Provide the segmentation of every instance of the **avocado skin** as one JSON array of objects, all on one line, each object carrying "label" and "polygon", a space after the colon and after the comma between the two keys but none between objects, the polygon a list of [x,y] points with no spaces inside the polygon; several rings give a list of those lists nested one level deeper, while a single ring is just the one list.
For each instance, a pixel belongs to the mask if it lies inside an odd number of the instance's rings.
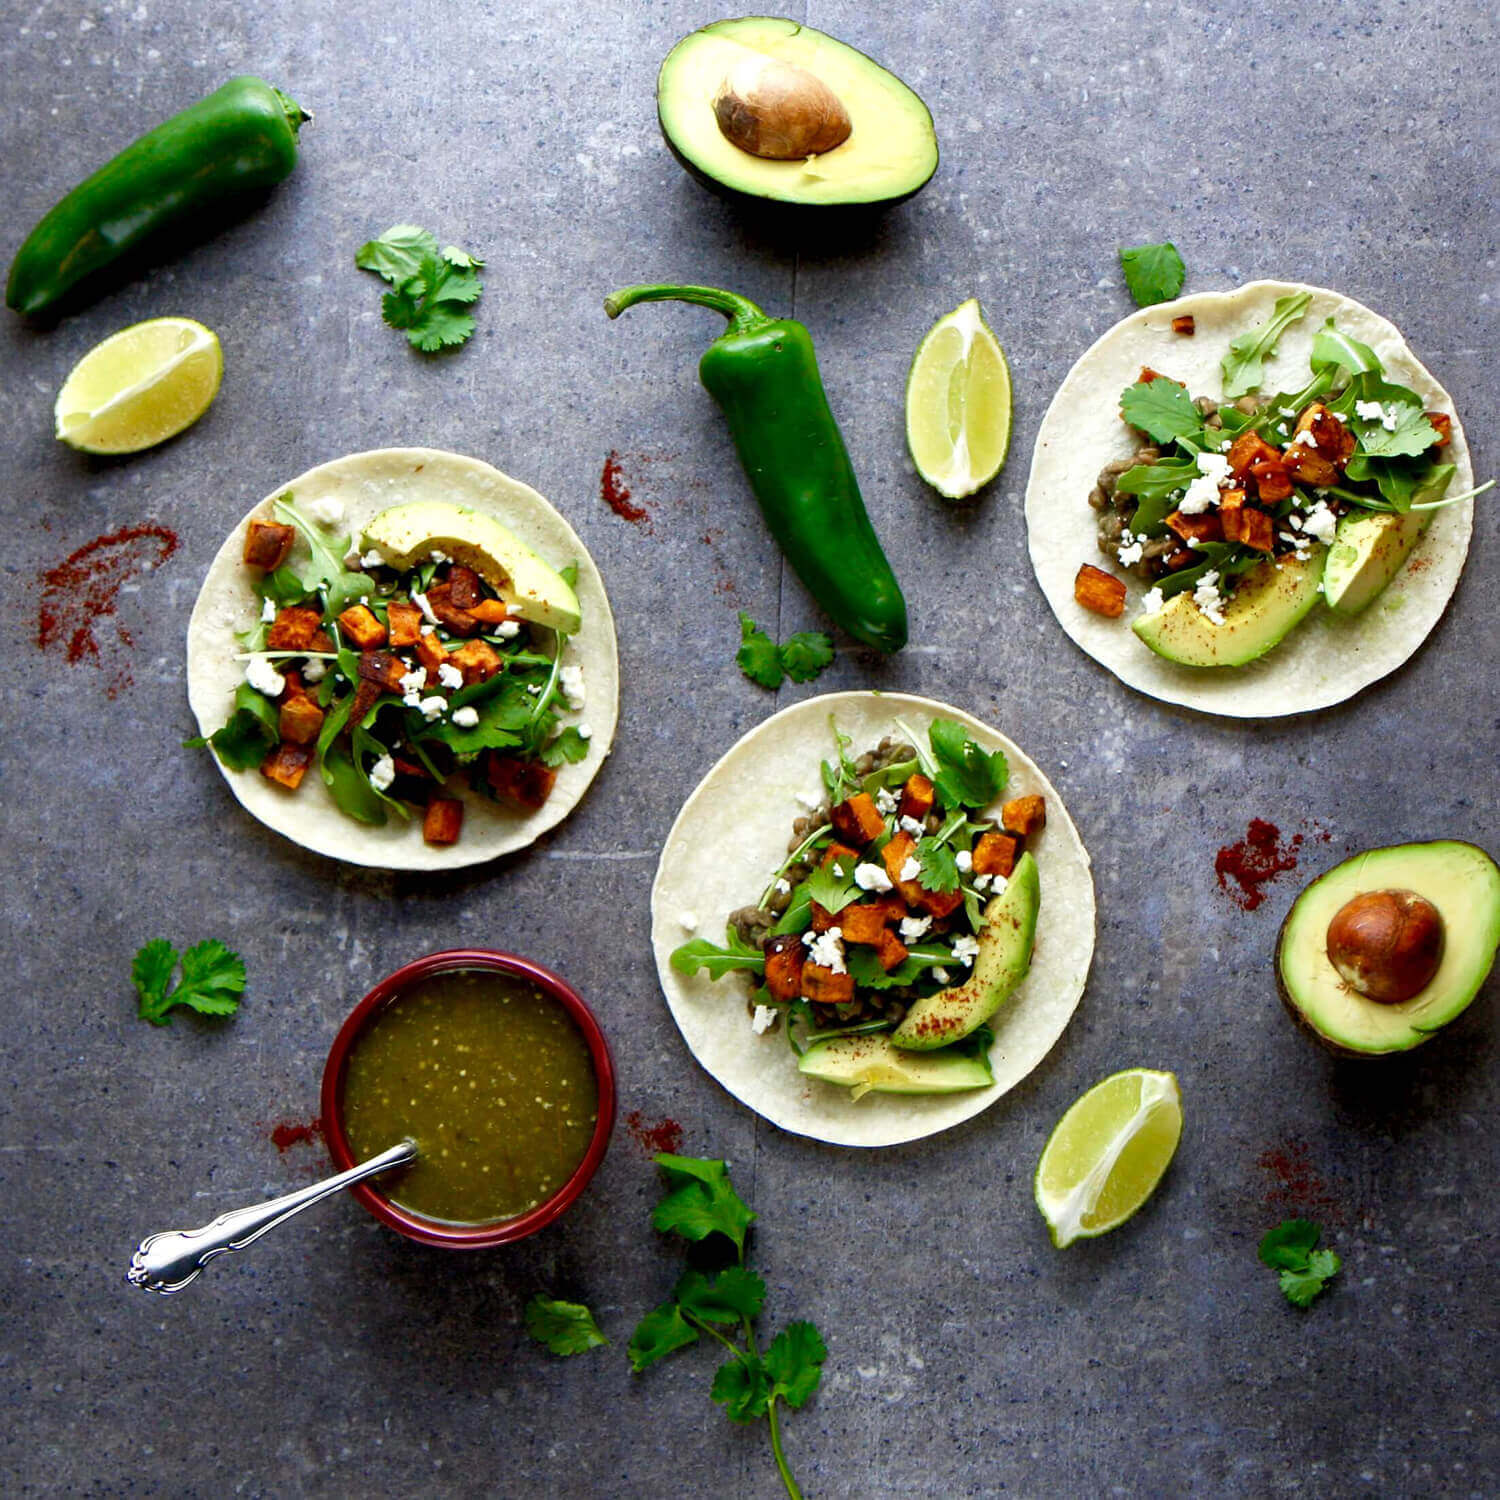
[{"label": "avocado skin", "polygon": [[[1471,995],[1438,1026],[1420,1033],[1396,1046],[1378,1049],[1347,1045],[1316,1026],[1293,997],[1285,975],[1285,956],[1289,940],[1303,900],[1314,887],[1367,855],[1385,855],[1401,851],[1431,851],[1443,848],[1453,848],[1470,851],[1493,868],[1494,864],[1487,852],[1470,842],[1461,840],[1428,840],[1390,846],[1351,856],[1310,882],[1293,902],[1280,926],[1275,946],[1273,967],[1278,995],[1285,1009],[1300,1031],[1311,1037],[1334,1057],[1368,1062],[1408,1053],[1440,1033],[1461,1016],[1482,987],[1493,964],[1495,949],[1492,943],[1483,970],[1473,984]],[[1388,888],[1392,881],[1381,879],[1347,891],[1348,897],[1370,890]],[[1379,1011],[1389,1008],[1374,1000],[1362,1000]],[[1491,913],[1491,924],[1500,923],[1500,915]]]}]

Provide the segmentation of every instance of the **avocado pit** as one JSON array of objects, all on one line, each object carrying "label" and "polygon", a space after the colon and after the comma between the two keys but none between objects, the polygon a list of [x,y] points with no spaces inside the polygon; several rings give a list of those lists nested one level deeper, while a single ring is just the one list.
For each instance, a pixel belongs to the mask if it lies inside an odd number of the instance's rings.
[{"label": "avocado pit", "polygon": [[849,114],[837,95],[816,75],[804,68],[762,54],[735,61],[724,77],[712,105],[720,131],[729,142],[749,154],[770,160],[793,160],[825,153],[844,143],[853,131]]},{"label": "avocado pit", "polygon": [[1430,983],[1440,964],[1444,941],[1444,924],[1440,913],[1429,900],[1408,889],[1387,889],[1355,895],[1336,912],[1327,930],[1327,954],[1341,978],[1360,994],[1383,1005],[1408,1001]]}]

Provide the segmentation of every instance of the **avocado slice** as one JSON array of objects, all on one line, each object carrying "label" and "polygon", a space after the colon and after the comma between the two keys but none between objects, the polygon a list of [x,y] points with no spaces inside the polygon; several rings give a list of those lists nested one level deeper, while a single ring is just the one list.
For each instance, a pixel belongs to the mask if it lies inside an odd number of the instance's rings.
[{"label": "avocado slice", "polygon": [[1158,611],[1135,618],[1132,630],[1150,649],[1168,660],[1192,667],[1241,666],[1271,651],[1317,603],[1326,554],[1322,547],[1314,547],[1305,560],[1292,555],[1259,564],[1241,577],[1222,611],[1223,624],[1216,624],[1196,606],[1188,589],[1176,594]]},{"label": "avocado slice", "polygon": [[1354,511],[1340,519],[1327,558],[1323,582],[1325,601],[1331,610],[1349,616],[1363,610],[1395,576],[1428,525],[1432,511],[1403,513]]},{"label": "avocado slice", "polygon": [[[938,162],[937,140],[930,112],[914,92],[874,60],[830,36],[785,18],[748,17],[718,21],[690,34],[673,48],[660,68],[657,87],[658,118],[665,141],[682,166],[705,185],[726,196],[818,207],[889,204],[913,195],[933,176]],[[803,69],[833,92],[851,127],[846,139],[820,154],[785,161],[752,154],[726,137],[715,107],[733,70],[760,55]]]},{"label": "avocado slice", "polygon": [[994,1080],[986,1054],[978,1051],[949,1051],[921,1054],[895,1049],[886,1033],[839,1037],[812,1044],[798,1062],[801,1073],[825,1082],[854,1088],[856,1099],[867,1092],[907,1094],[945,1094],[989,1086]]},{"label": "avocado slice", "polygon": [[379,551],[389,565],[399,570],[415,567],[436,551],[471,569],[489,584],[517,617],[570,635],[577,631],[582,619],[575,590],[550,566],[493,517],[444,501],[418,501],[392,507],[376,515],[363,530],[361,546]]},{"label": "avocado slice", "polygon": [[[1296,898],[1282,926],[1275,950],[1279,993],[1291,1014],[1333,1050],[1345,1055],[1374,1056],[1411,1049],[1453,1020],[1469,1005],[1491,969],[1500,940],[1500,870],[1487,853],[1466,841],[1440,841],[1379,848],[1352,857],[1318,878]],[[1431,979],[1408,1000],[1386,1004],[1360,993],[1338,972],[1329,953],[1329,929],[1334,919],[1354,898],[1377,892],[1413,893],[1433,905],[1442,920],[1442,953]]]},{"label": "avocado slice", "polygon": [[989,901],[984,912],[985,925],[978,935],[979,951],[967,980],[916,1001],[890,1039],[897,1048],[924,1051],[946,1047],[963,1038],[990,1019],[1026,976],[1029,969],[1040,902],[1039,871],[1029,851],[1018,860],[1004,892]]}]

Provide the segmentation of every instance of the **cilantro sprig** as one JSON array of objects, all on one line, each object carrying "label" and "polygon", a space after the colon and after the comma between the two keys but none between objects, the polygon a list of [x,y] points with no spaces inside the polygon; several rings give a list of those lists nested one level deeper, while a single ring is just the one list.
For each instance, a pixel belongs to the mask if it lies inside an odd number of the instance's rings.
[{"label": "cilantro sprig", "polygon": [[559,1356],[572,1356],[610,1343],[599,1328],[591,1310],[582,1303],[553,1299],[537,1292],[527,1303],[524,1313],[525,1326],[529,1335]]},{"label": "cilantro sprig", "polygon": [[412,346],[427,354],[462,345],[476,330],[471,309],[480,297],[484,286],[477,273],[484,263],[479,258],[452,245],[440,249],[434,235],[416,225],[396,224],[377,239],[362,245],[355,255],[355,266],[378,274],[394,288],[382,297],[382,313],[386,323],[405,332]]},{"label": "cilantro sprig", "polygon": [[1319,1225],[1304,1219],[1289,1219],[1270,1230],[1260,1241],[1257,1254],[1264,1265],[1278,1272],[1279,1285],[1287,1300],[1298,1307],[1305,1308],[1326,1289],[1327,1283],[1340,1270],[1341,1260],[1333,1251],[1316,1249],[1321,1233]]},{"label": "cilantro sprig", "polygon": [[709,1395],[738,1424],[766,1418],[774,1460],[790,1500],[801,1500],[801,1493],[784,1455],[777,1405],[800,1409],[817,1390],[828,1351],[816,1326],[804,1320],[792,1321],[760,1352],[754,1325],[764,1306],[765,1282],[745,1267],[745,1236],[756,1215],[733,1190],[724,1161],[662,1154],[653,1158],[666,1174],[669,1190],[652,1214],[653,1227],[696,1243],[720,1236],[733,1246],[735,1259],[714,1276],[692,1269],[681,1275],[669,1299],[641,1319],[627,1347],[633,1370],[639,1373],[673,1352],[697,1343],[704,1333],[724,1347],[729,1357],[716,1373]]},{"label": "cilantro sprig", "polygon": [[[140,947],[132,962],[131,978],[138,996],[138,1015],[158,1027],[170,1024],[172,1008],[183,1004],[203,1015],[230,1016],[237,1010],[247,982],[243,958],[215,939],[204,940],[180,954],[166,939],[157,938]],[[181,975],[175,987],[171,987],[172,976],[181,961]]]},{"label": "cilantro sprig", "polygon": [[814,680],[834,659],[833,644],[829,636],[821,632],[797,632],[779,647],[748,614],[740,611],[741,641],[735,659],[744,675],[758,685],[775,690],[786,677],[798,683]]},{"label": "cilantro sprig", "polygon": [[1173,299],[1180,293],[1185,277],[1185,267],[1181,255],[1171,242],[1120,248],[1119,256],[1129,292],[1139,307],[1144,307]]}]

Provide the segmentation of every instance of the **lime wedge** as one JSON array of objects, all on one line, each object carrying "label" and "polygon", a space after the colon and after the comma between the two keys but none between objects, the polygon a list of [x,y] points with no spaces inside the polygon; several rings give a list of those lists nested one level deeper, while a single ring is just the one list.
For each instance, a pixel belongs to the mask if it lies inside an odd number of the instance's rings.
[{"label": "lime wedge", "polygon": [[1182,1130],[1181,1095],[1173,1073],[1136,1068],[1106,1078],[1079,1098],[1062,1117],[1044,1148],[1035,1177],[1035,1198],[1058,1249],[1078,1238],[1099,1236],[1127,1221],[1149,1198],[1174,1155]]},{"label": "lime wedge", "polygon": [[1011,427],[1012,395],[1010,375],[1004,352],[983,318],[978,299],[970,299],[936,323],[920,343],[909,373],[906,391],[907,442],[919,474],[943,496],[957,500],[974,494],[997,475],[1007,455]]},{"label": "lime wedge", "polygon": [[204,325],[186,318],[164,317],[127,327],[93,348],[72,368],[55,406],[56,437],[78,450],[101,454],[125,454],[149,448],[184,430],[202,416],[217,395],[223,371],[222,350],[217,336]]}]

